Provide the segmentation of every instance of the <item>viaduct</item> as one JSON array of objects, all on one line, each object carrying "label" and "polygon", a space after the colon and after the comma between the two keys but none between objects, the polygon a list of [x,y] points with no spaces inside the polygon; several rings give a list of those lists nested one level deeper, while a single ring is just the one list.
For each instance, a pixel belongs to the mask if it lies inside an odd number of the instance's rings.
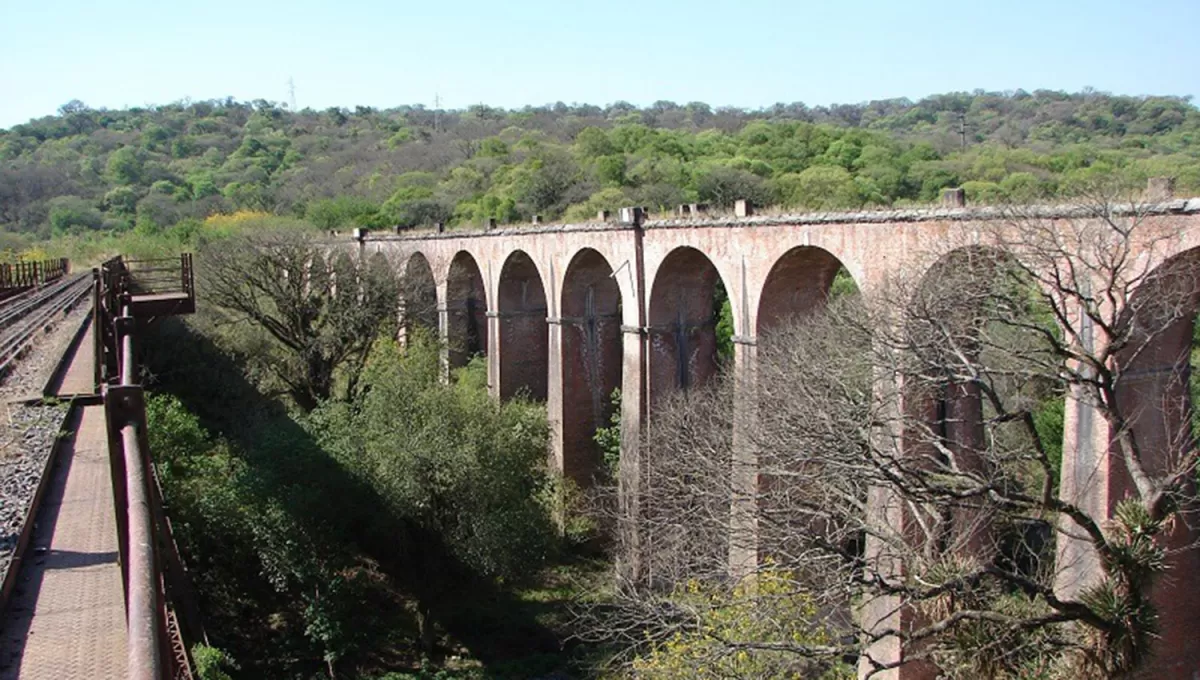
[{"label": "viaduct", "polygon": [[[733,313],[734,369],[739,376],[752,376],[758,341],[784,319],[822,306],[834,277],[844,267],[865,296],[896,275],[923,275],[958,248],[987,239],[988,230],[1003,222],[1000,209],[965,207],[960,190],[950,190],[937,209],[756,216],[742,203],[730,218],[695,214],[676,219],[645,220],[639,209],[624,209],[618,221],[603,213],[595,223],[488,228],[479,231],[354,233],[355,244],[363,256],[383,253],[408,282],[423,283],[407,290],[427,290],[430,300],[405,302],[427,311],[424,323],[437,330],[448,349],[444,360],[451,366],[462,365],[473,353],[486,355],[490,391],[502,400],[524,391],[547,404],[552,434],[552,462],[563,475],[586,485],[599,461],[592,434],[610,421],[610,393],[621,388],[622,468],[639,466],[639,437],[657,399],[670,391],[702,383],[717,371],[713,291],[718,282],[728,294]],[[1079,402],[1067,400],[1061,493],[1090,509],[1109,513],[1124,493],[1118,459],[1109,455],[1110,434]],[[1163,611],[1164,637],[1158,657],[1170,670],[1161,677],[1189,677],[1200,668],[1200,588],[1178,585],[1192,577],[1200,560],[1187,560],[1185,570],[1173,570],[1174,587]],[[1155,267],[1180,256],[1200,256],[1200,198],[1173,199],[1169,184],[1152,180],[1147,225],[1153,233],[1170,235],[1170,249],[1146,253]],[[1191,345],[1191,326],[1165,341],[1177,344],[1152,354],[1175,367]],[[739,380],[734,400],[746,402],[752,379]],[[928,677],[928,671],[903,666],[893,677]],[[1165,396],[1143,393],[1171,389],[1162,382],[1141,388],[1145,400]],[[1069,210],[1048,208],[1045,217],[1068,219]],[[899,660],[899,646],[878,651]],[[1087,555],[1075,555],[1086,571]],[[731,569],[740,557],[731,554]]]}]

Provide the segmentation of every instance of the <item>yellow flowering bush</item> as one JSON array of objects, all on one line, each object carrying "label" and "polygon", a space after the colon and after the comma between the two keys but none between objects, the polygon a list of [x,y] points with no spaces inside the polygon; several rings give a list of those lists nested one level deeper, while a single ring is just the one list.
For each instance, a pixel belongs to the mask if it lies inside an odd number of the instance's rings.
[{"label": "yellow flowering bush", "polygon": [[248,210],[239,210],[232,213],[219,213],[208,216],[204,221],[205,231],[214,236],[221,235],[226,236],[247,231],[282,226],[288,226],[298,221],[293,219],[277,216],[267,212]]},{"label": "yellow flowering bush", "polygon": [[642,680],[681,680],[729,678],[817,678],[829,680],[854,677],[851,668],[837,659],[816,658],[804,651],[837,643],[830,631],[819,619],[819,612],[811,595],[797,589],[793,573],[785,570],[768,569],[730,590],[692,580],[676,590],[671,597],[681,608],[695,613],[694,623],[680,629],[632,662],[632,677]]}]

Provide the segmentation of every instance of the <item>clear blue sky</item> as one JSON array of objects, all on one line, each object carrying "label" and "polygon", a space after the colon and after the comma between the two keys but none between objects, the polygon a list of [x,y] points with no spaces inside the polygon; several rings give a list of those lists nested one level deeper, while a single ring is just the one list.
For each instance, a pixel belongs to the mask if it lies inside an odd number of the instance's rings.
[{"label": "clear blue sky", "polygon": [[109,108],[221,97],[286,101],[291,77],[299,107],[432,105],[436,92],[447,109],[478,103],[509,107],[565,101],[603,104],[622,99],[641,105],[660,99],[753,107],[797,100],[816,105],[977,89],[1095,89],[1126,94],[1200,95],[1200,0],[966,0],[958,2],[915,0],[766,0],[667,2],[660,0],[509,0],[366,0],[265,2],[226,0],[179,2],[172,0],[0,0],[0,128],[49,114],[71,99]]}]

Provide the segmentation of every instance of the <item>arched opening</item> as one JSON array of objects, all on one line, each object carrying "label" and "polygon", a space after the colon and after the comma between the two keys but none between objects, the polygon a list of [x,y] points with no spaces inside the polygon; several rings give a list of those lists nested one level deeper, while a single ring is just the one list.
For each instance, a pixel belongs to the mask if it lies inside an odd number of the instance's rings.
[{"label": "arched opening", "polygon": [[[1117,503],[1128,497],[1147,499],[1138,489],[1125,461],[1127,456],[1139,461],[1150,479],[1160,482],[1179,474],[1179,520],[1168,522],[1164,531],[1168,574],[1193,574],[1200,570],[1200,553],[1195,549],[1200,533],[1193,520],[1197,509],[1195,463],[1197,378],[1194,368],[1197,357],[1197,309],[1200,304],[1200,249],[1192,249],[1171,258],[1148,275],[1130,298],[1117,333],[1120,345],[1114,360],[1116,403],[1130,437],[1125,439],[1111,432],[1106,476],[1084,506],[1100,511],[1102,517],[1114,517]],[[1194,667],[1200,660],[1192,639],[1200,618],[1200,599],[1185,579],[1158,578],[1151,596],[1157,609],[1160,638],[1154,643],[1159,656],[1170,658],[1156,662],[1155,669]],[[1077,477],[1102,468],[1098,460],[1075,464]]]},{"label": "arched opening", "polygon": [[827,251],[818,247],[800,246],[787,251],[772,267],[764,284],[760,297],[756,326],[757,336],[761,337],[769,335],[771,330],[779,327],[795,317],[801,317],[823,308],[831,297],[858,291],[855,282],[838,258]]},{"label": "arched opening", "polygon": [[733,457],[735,386],[721,378],[735,376],[734,371],[722,371],[733,355],[731,306],[718,270],[705,254],[695,248],[681,247],[669,252],[660,265],[651,286],[648,313],[648,420],[639,454],[639,521],[648,540],[642,563],[649,583],[669,584],[681,573],[701,579],[722,578],[728,569],[731,540],[731,477],[736,474]]},{"label": "arched opening", "polygon": [[525,252],[517,250],[510,255],[502,268],[498,292],[498,306],[500,369],[500,399],[509,399],[523,391],[534,400],[545,401],[547,395],[548,351],[547,303],[542,279],[533,261]]},{"label": "arched opening", "polygon": [[648,316],[650,340],[649,365],[649,401],[652,407],[657,400],[675,390],[702,386],[717,374],[722,361],[717,331],[722,308],[727,302],[724,285],[714,265],[701,251],[688,247],[681,247],[668,254],[657,272],[651,292]]},{"label": "arched opening", "polygon": [[450,369],[466,366],[472,357],[487,354],[487,301],[481,272],[474,258],[465,251],[460,251],[452,260],[447,279],[447,342]]},{"label": "arched opening", "polygon": [[348,305],[357,299],[359,291],[358,268],[355,260],[348,252],[340,251],[333,255],[329,262],[331,281],[331,295],[342,304]]},{"label": "arched opening", "polygon": [[[858,532],[843,536],[819,519],[798,507],[798,501],[810,502],[821,498],[822,490],[811,489],[812,458],[793,449],[794,404],[803,396],[812,396],[807,389],[799,389],[795,381],[808,379],[806,375],[797,375],[792,362],[797,344],[806,352],[830,335],[814,325],[823,321],[813,317],[828,308],[830,301],[858,293],[857,285],[838,257],[821,248],[801,245],[785,252],[771,267],[760,294],[755,327],[754,371],[743,379],[743,416],[738,422],[755,433],[741,440],[749,451],[739,450],[740,455],[752,457],[755,472],[745,493],[754,499],[747,510],[760,518],[746,553],[732,558],[750,561],[749,549],[753,548],[755,561],[762,555],[774,556],[804,554],[804,544],[814,534],[838,538],[848,554],[862,555],[864,537]],[[856,310],[842,306],[825,321],[834,327]],[[842,342],[855,342],[860,336],[853,333],[838,339]]]},{"label": "arched opening", "polygon": [[[1200,248],[1174,257],[1152,272],[1131,298],[1123,321],[1129,326],[1115,360],[1120,373],[1116,385],[1118,399],[1139,447],[1154,454],[1159,459],[1148,464],[1150,474],[1161,474],[1173,463],[1186,457],[1195,443],[1193,428],[1193,392],[1196,378],[1193,374],[1193,349],[1196,332],[1197,305],[1200,300]],[[1133,489],[1128,473],[1123,469],[1111,482],[1110,496],[1120,498]]]},{"label": "arched opening", "polygon": [[602,461],[602,452],[595,440],[597,430],[610,424],[614,406],[612,397],[622,381],[621,295],[610,265],[600,252],[585,248],[575,255],[568,266],[563,285],[561,305],[562,343],[562,418],[564,475],[585,486],[591,484],[597,473],[615,474],[615,461]]},{"label": "arched opening", "polygon": [[[906,304],[901,363],[896,366],[903,379],[903,455],[922,480],[933,480],[927,516],[915,509],[905,519],[907,536],[928,555],[959,556],[998,560],[1031,575],[1051,561],[1051,525],[1041,518],[1013,518],[984,491],[989,484],[1008,489],[1020,489],[1034,497],[1057,487],[1062,453],[1062,425],[1066,387],[1061,376],[1062,354],[1055,348],[1062,333],[1052,293],[1010,253],[989,247],[967,247],[948,252],[923,275]],[[974,489],[968,493],[947,489],[955,483]]]},{"label": "arched opening", "polygon": [[[911,295],[905,318],[906,329],[901,341],[906,361],[903,365],[904,455],[909,465],[931,473],[944,469],[953,474],[976,474],[985,479],[994,473],[984,469],[991,462],[985,454],[988,437],[980,382],[969,377],[982,369],[980,336],[991,315],[984,307],[992,302],[993,289],[1006,261],[1006,254],[986,248],[961,248],[946,254],[924,273]],[[995,544],[983,498],[971,498],[957,504],[932,504],[926,509],[915,509],[905,516],[905,531],[912,542],[930,554],[955,554],[990,555]]]},{"label": "arched opening", "polygon": [[419,332],[427,333],[431,338],[436,339],[438,331],[438,317],[436,287],[433,271],[426,257],[419,252],[413,254],[406,263],[401,289],[402,327],[407,340]]}]

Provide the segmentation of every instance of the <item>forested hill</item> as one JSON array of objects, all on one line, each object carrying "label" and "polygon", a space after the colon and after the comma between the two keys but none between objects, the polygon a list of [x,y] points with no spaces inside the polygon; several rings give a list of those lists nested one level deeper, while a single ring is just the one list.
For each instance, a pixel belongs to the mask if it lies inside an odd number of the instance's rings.
[{"label": "forested hill", "polygon": [[539,213],[547,219],[587,220],[599,210],[634,204],[663,209],[694,200],[724,206],[739,198],[791,208],[824,209],[933,201],[942,187],[962,185],[973,202],[1053,198],[1099,175],[1114,173],[1135,182],[1152,175],[1175,175],[1180,193],[1200,194],[1200,112],[1187,98],[1116,96],[1093,92],[1020,92],[953,94],[828,107],[782,104],[756,111],[664,102],[640,109],[622,102],[605,107],[560,104],[511,111],[475,105],[464,111],[433,111],[420,106],[380,110],[367,108],[290,111],[274,102],[202,101],[123,110],[96,110],[74,100],[52,115],[0,132],[0,230],[44,237],[62,233],[132,229],[152,233],[182,221],[242,209],[306,217],[320,227],[414,225],[440,220],[473,225],[489,217],[512,223]]}]

